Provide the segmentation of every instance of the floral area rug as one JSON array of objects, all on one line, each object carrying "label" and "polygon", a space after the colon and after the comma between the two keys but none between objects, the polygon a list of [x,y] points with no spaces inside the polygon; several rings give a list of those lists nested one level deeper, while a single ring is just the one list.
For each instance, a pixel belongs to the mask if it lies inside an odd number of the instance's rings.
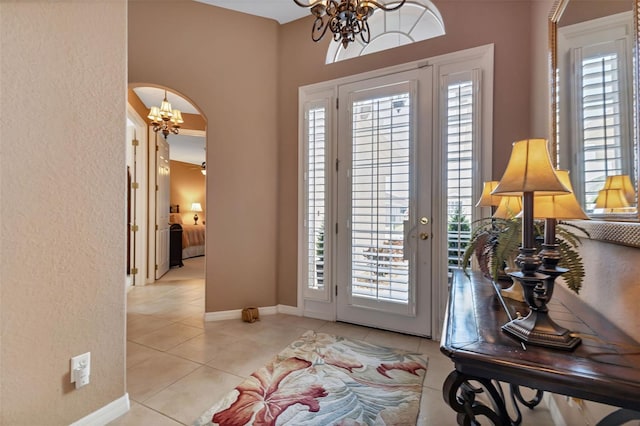
[{"label": "floral area rug", "polygon": [[323,426],[328,425],[351,426],[378,425],[416,425],[423,383],[428,361],[419,354],[387,348],[364,342],[312,331],[307,331],[265,366],[255,372],[200,417],[193,425],[199,426],[210,425],[230,426],[255,425],[265,426],[278,425],[300,426],[305,425]]}]

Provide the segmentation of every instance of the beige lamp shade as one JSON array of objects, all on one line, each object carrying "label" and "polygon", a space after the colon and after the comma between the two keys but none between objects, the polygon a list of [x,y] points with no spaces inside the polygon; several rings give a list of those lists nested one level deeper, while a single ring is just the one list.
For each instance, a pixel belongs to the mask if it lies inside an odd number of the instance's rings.
[{"label": "beige lamp shade", "polygon": [[191,210],[192,211],[197,212],[201,212],[203,211],[200,203],[192,203]]},{"label": "beige lamp shade", "polygon": [[521,195],[526,192],[534,192],[538,195],[556,195],[570,192],[557,177],[548,152],[546,139],[528,139],[514,143],[510,158],[506,169],[493,194],[498,195]]},{"label": "beige lamp shade", "polygon": [[564,186],[572,192],[565,194],[548,196],[542,195],[536,195],[534,198],[534,217],[538,219],[554,218],[555,219],[590,219],[581,207],[574,194],[569,176],[569,171],[565,170],[556,170],[556,174]]},{"label": "beige lamp shade", "polygon": [[498,183],[497,181],[485,181],[483,184],[483,189],[481,197],[477,202],[476,207],[485,207],[498,206],[500,203],[501,196],[493,195],[491,194],[496,187]]},{"label": "beige lamp shade", "polygon": [[596,199],[596,203],[595,208],[610,209],[628,207],[629,205],[625,196],[621,189],[604,189],[599,191]]},{"label": "beige lamp shade", "polygon": [[167,101],[166,94],[165,92],[165,97],[161,104],[160,109],[160,113],[162,117],[166,117],[168,118],[172,117],[173,114],[171,104]]},{"label": "beige lamp shade", "polygon": [[181,113],[182,112],[176,109],[175,109],[171,111],[173,115],[171,119],[172,123],[173,123],[176,125],[178,125],[184,123]]},{"label": "beige lamp shade", "polygon": [[630,179],[629,175],[615,175],[611,176],[607,176],[604,187],[603,189],[607,190],[614,189],[620,189],[624,195],[628,204],[630,205],[635,204],[635,191]]},{"label": "beige lamp shade", "polygon": [[493,215],[493,217],[497,218],[508,219],[512,218],[516,216],[521,212],[522,208],[522,197],[518,196],[502,196],[498,207]]},{"label": "beige lamp shade", "polygon": [[154,122],[160,122],[162,121],[162,117],[160,116],[160,112],[159,107],[155,106],[152,106],[149,113],[148,118]]}]

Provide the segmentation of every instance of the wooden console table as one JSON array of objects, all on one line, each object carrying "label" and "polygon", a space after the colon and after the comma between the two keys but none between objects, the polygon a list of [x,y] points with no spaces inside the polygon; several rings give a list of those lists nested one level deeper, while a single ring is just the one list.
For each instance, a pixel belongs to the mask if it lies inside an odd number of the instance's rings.
[{"label": "wooden console table", "polygon": [[[528,310],[525,304],[508,299],[502,304],[491,281],[475,273],[469,278],[460,272],[454,274],[442,336],[441,349],[455,364],[455,369],[447,378],[443,387],[444,400],[457,412],[457,420],[460,425],[475,424],[476,417],[485,417],[497,425],[516,425],[522,423],[518,403],[533,408],[539,403],[544,391],[599,402],[621,408],[601,420],[600,425],[622,424],[631,419],[640,419],[640,345],[591,308],[558,286],[549,305],[550,315],[557,323],[578,334],[583,342],[573,351],[563,351],[523,344],[501,330],[501,326],[520,313],[524,316]],[[498,381],[508,384],[516,418],[512,419],[507,412],[505,396]],[[520,391],[521,386],[537,390],[536,398],[525,400]],[[487,407],[475,397],[482,392],[492,402]]]}]

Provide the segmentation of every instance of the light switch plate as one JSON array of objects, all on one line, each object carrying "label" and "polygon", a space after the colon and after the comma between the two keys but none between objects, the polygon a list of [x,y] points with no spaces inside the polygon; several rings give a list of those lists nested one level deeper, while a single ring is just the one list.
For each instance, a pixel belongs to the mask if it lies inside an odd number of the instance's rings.
[{"label": "light switch plate", "polygon": [[90,352],[88,352],[71,358],[71,370],[70,379],[71,383],[75,383],[74,373],[73,375],[74,370],[79,369],[86,369],[86,374],[88,375],[90,371]]}]

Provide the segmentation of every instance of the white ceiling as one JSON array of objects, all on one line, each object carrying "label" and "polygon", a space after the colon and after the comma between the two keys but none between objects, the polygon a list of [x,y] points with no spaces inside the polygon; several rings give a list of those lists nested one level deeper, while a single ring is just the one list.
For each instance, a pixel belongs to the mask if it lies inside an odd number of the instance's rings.
[{"label": "white ceiling", "polygon": [[[166,90],[154,87],[137,87],[133,89],[136,94],[148,109],[152,106],[159,106],[164,99],[165,91]],[[198,110],[187,100],[172,92],[167,92],[167,99],[174,109],[177,109],[184,113],[200,114]]]},{"label": "white ceiling", "polygon": [[282,24],[310,15],[309,8],[303,8],[297,5],[291,0],[194,0],[199,2],[212,5],[237,11],[254,15],[273,19]]}]

